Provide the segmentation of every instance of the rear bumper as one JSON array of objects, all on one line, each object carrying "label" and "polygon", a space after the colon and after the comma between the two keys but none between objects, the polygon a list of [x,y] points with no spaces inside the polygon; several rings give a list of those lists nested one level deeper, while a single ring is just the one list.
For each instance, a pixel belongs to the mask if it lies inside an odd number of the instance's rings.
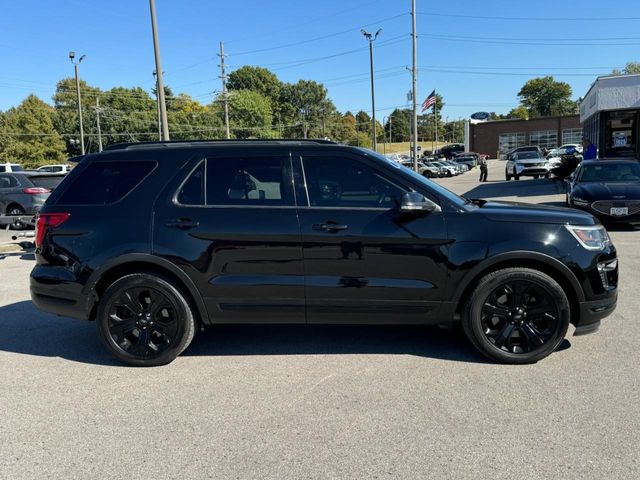
[{"label": "rear bumper", "polygon": [[71,272],[63,267],[36,265],[31,273],[30,280],[30,293],[32,301],[38,309],[53,314],[86,320],[91,309],[90,297],[82,293],[82,288],[80,284],[75,282],[75,278]]}]

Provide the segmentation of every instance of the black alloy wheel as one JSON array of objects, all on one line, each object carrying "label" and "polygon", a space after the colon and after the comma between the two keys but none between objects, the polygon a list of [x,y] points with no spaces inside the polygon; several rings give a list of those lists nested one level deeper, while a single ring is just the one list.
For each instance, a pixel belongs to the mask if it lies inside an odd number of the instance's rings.
[{"label": "black alloy wheel", "polygon": [[120,360],[133,366],[149,366],[162,365],[170,362],[186,348],[195,334],[195,322],[188,302],[179,290],[164,278],[149,274],[132,274],[118,280],[106,290],[99,304],[98,317],[99,328],[102,340],[113,355]]},{"label": "black alloy wheel", "polygon": [[542,272],[536,270],[523,268],[509,268],[494,272],[482,278],[467,304],[463,321],[465,332],[473,344],[484,354],[495,360],[506,363],[534,363],[553,352],[564,338],[568,328],[570,316],[569,302],[562,288],[554,279]]},{"label": "black alloy wheel", "polygon": [[558,308],[550,292],[543,286],[531,282],[520,280],[513,280],[504,283],[493,290],[486,299],[481,311],[481,322],[484,333],[488,340],[496,347],[508,353],[526,353],[531,352],[540,347],[550,339],[557,328],[559,321],[559,315]]}]

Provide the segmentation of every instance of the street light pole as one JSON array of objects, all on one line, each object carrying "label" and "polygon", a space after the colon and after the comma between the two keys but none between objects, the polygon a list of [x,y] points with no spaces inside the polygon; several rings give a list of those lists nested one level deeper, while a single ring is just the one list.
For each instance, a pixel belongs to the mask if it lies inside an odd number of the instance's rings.
[{"label": "street light pole", "polygon": [[155,5],[155,0],[149,0],[151,17],[152,31],[155,59],[157,80],[158,98],[160,105],[160,110],[162,129],[162,136],[164,141],[170,141],[166,107],[163,77],[163,71],[161,65],[160,49],[157,30],[156,10]]},{"label": "street light pole", "polygon": [[79,79],[79,65],[85,57],[85,55],[80,56],[77,62],[74,61],[75,57],[75,52],[69,52],[69,57],[74,66],[75,79],[77,98],[77,103],[79,122],[81,153],[80,154],[85,155],[84,137],[82,111],[80,90]]},{"label": "street light pole", "polygon": [[412,0],[412,79],[412,98],[413,140],[412,147],[413,165],[416,172],[418,171],[417,146],[418,136],[417,113],[417,36],[416,15],[417,17],[416,6],[416,0]]},{"label": "street light pole", "polygon": [[374,76],[373,49],[373,43],[377,38],[380,33],[381,33],[382,29],[378,29],[378,31],[374,34],[369,33],[362,29],[361,32],[369,42],[370,64],[371,88],[372,112],[372,148],[375,152],[377,147],[376,134],[375,97]]}]

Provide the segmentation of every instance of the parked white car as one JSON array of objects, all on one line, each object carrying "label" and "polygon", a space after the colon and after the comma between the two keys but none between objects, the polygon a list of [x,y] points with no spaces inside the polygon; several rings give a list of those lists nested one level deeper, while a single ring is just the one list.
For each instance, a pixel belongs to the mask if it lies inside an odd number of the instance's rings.
[{"label": "parked white car", "polygon": [[49,173],[70,173],[72,166],[67,164],[58,164],[56,165],[48,165],[37,168],[36,171],[40,172]]},{"label": "parked white car", "polygon": [[2,164],[0,162],[0,173],[20,172],[24,171],[23,167],[21,165],[17,164],[6,163]]},{"label": "parked white car", "polygon": [[540,177],[549,178],[551,168],[549,162],[540,152],[531,151],[514,153],[506,163],[505,170],[505,177],[507,181],[511,180],[512,176],[515,180],[519,180],[521,176],[531,176],[536,179]]}]

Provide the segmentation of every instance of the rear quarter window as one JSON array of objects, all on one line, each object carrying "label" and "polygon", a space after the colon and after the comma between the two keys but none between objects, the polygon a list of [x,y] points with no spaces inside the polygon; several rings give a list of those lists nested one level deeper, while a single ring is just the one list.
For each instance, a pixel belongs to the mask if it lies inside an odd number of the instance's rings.
[{"label": "rear quarter window", "polygon": [[124,162],[112,161],[93,162],[77,175],[63,193],[57,203],[67,205],[103,205],[115,203],[122,199],[140,184],[144,179],[155,167],[157,163],[153,161],[132,161]]}]

